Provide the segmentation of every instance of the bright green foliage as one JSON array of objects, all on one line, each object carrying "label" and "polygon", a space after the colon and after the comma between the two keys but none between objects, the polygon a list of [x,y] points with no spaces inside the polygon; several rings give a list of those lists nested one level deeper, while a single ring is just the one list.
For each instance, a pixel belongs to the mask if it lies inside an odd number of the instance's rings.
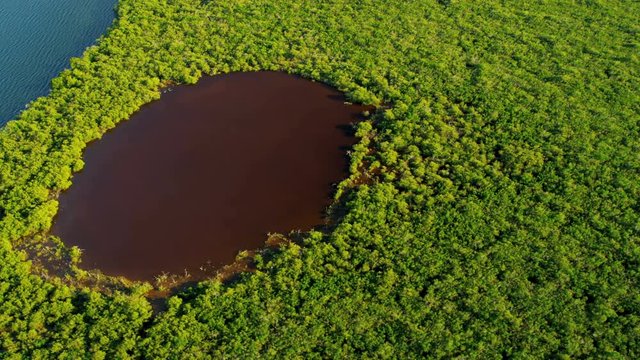
[{"label": "bright green foliage", "polygon": [[[613,1],[533,2],[509,1],[237,0],[120,0],[118,19],[108,34],[52,82],[52,93],[36,101],[0,133],[0,357],[85,357],[213,358],[482,358],[639,358],[640,352],[640,28],[638,3]],[[346,92],[353,101],[382,105],[368,124],[359,127],[364,142],[354,149],[352,171],[367,165],[376,180],[354,187],[343,184],[338,201],[346,212],[331,234],[310,233],[303,245],[288,245],[273,257],[258,259],[258,270],[228,285],[208,281],[169,301],[169,310],[152,319],[148,303],[137,294],[106,296],[87,290],[74,290],[29,275],[29,265],[8,243],[48,229],[58,204],[50,194],[70,186],[70,174],[82,168],[81,153],[86,144],[128,117],[142,105],[159,97],[159,87],[168,82],[195,83],[200,75],[263,69],[288,71],[331,84]]]}]

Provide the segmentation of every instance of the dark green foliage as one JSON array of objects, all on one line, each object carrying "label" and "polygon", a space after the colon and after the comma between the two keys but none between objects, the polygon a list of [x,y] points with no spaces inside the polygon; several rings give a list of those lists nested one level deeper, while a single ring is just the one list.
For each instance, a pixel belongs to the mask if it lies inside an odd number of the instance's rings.
[{"label": "dark green foliage", "polygon": [[[202,2],[194,0],[120,0],[119,17],[109,33],[52,82],[52,93],[36,101],[0,133],[0,357],[77,357],[220,358],[349,358],[451,358],[570,358],[575,357],[636,358],[640,356],[640,47],[637,3],[585,1],[557,4],[544,2],[227,0]],[[159,95],[159,88],[168,82],[195,83],[201,74],[262,69],[288,71],[331,84],[348,93],[351,100],[383,106],[359,132],[364,138],[354,150],[352,171],[364,166],[376,179],[356,187],[343,183],[338,201],[346,211],[331,234],[310,233],[302,245],[287,245],[275,256],[258,261],[258,270],[229,285],[208,281],[169,301],[169,310],[152,319],[148,303],[138,294],[107,296],[88,290],[74,290],[29,274],[29,264],[9,244],[21,238],[47,230],[57,209],[54,193],[70,186],[70,175],[82,167],[81,152],[85,145]]]}]

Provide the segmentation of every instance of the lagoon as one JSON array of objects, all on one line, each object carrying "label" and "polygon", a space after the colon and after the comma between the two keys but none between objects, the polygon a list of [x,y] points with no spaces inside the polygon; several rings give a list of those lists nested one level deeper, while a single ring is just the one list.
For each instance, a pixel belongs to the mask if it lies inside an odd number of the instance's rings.
[{"label": "lagoon", "polygon": [[72,186],[60,196],[60,207],[52,231],[68,245],[83,249],[82,268],[97,269],[108,275],[121,276],[134,280],[151,280],[162,274],[190,274],[193,280],[211,276],[215,270],[232,263],[238,252],[263,247],[269,233],[286,233],[297,230],[305,231],[325,225],[325,210],[330,204],[335,184],[347,176],[347,151],[356,140],[351,136],[352,124],[360,120],[365,107],[348,104],[340,92],[325,85],[282,73],[271,72],[229,74],[203,78],[195,85],[164,89],[161,99],[146,105],[133,116],[88,146],[84,155],[85,168],[74,176]]}]

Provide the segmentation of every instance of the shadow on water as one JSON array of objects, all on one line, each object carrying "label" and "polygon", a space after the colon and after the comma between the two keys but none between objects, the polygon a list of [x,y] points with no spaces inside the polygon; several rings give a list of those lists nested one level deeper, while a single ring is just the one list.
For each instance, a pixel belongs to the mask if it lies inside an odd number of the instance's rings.
[{"label": "shadow on water", "polygon": [[348,102],[347,101],[346,97],[342,94],[329,94],[327,97],[332,100],[344,102]]},{"label": "shadow on water", "polygon": [[60,195],[60,209],[51,231],[70,246],[75,245],[83,249],[82,267],[134,280],[154,280],[159,274],[187,274],[190,281],[209,277],[225,265],[232,264],[238,252],[263,247],[268,234],[322,228],[326,223],[324,211],[330,203],[334,185],[347,176],[348,163],[346,152],[355,142],[353,124],[360,120],[365,107],[347,104],[343,95],[334,89],[320,83],[277,72],[233,73],[204,78],[195,86],[179,86],[163,94],[161,99],[144,107],[130,119],[88,146],[84,155],[85,168],[74,176],[72,188]]}]

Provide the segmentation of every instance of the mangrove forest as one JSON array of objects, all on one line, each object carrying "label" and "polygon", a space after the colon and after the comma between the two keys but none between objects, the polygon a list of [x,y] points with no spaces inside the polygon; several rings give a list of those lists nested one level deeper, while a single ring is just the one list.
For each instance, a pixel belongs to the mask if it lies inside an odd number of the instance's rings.
[{"label": "mangrove forest", "polygon": [[[350,359],[445,359],[640,358],[640,3],[631,1],[363,0],[118,0],[110,28],[50,82],[50,93],[36,99],[0,129],[0,359]],[[198,270],[208,260],[215,269]]]}]

